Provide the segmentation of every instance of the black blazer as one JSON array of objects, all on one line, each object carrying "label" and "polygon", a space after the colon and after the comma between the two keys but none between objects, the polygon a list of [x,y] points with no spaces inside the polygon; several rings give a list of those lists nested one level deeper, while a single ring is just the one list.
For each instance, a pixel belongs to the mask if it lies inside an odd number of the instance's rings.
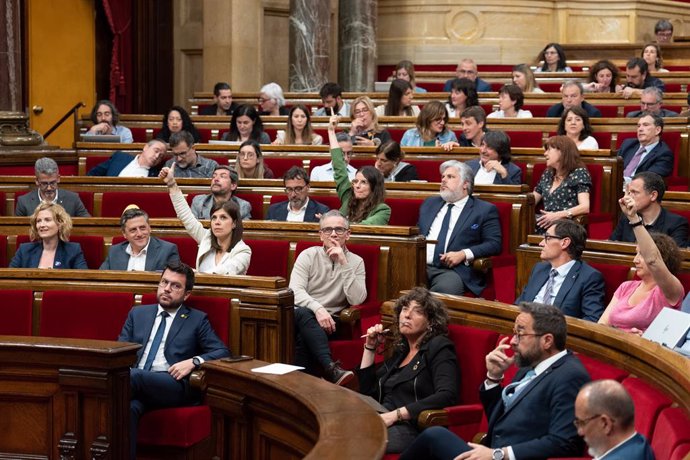
[{"label": "black blazer", "polygon": [[382,403],[387,399],[393,403],[383,404],[390,410],[405,406],[411,416],[412,423],[416,425],[417,416],[424,410],[439,409],[457,404],[460,381],[460,371],[457,361],[454,343],[446,336],[435,336],[428,342],[421,346],[417,355],[400,373],[397,384],[389,395],[383,393],[382,388],[393,370],[398,367],[409,351],[406,341],[404,348],[396,350],[392,357],[386,361],[377,369],[372,365],[364,369],[357,368],[361,393],[372,397]]},{"label": "black blazer", "polygon": [[[319,222],[319,218],[316,217],[316,214],[323,214],[329,211],[329,207],[310,198],[305,213],[304,222]],[[287,208],[288,204],[287,200],[282,202],[275,203],[269,207],[267,220],[280,221],[286,221],[288,212]]]},{"label": "black blazer", "polygon": [[[507,174],[506,178],[502,178],[499,174],[496,174],[493,184],[509,184],[520,185],[522,182],[522,171],[520,167],[511,162],[506,163],[502,165],[506,168],[508,174]],[[480,159],[473,159],[465,162],[471,168],[475,175],[476,175],[480,168]]]}]

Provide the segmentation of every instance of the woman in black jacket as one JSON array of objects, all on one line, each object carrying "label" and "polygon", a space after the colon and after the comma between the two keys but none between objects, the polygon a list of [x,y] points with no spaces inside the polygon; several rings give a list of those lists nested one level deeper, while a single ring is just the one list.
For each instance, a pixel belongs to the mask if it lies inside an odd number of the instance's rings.
[{"label": "woman in black jacket", "polygon": [[383,326],[378,324],[368,329],[360,368],[357,370],[361,393],[368,395],[379,401],[388,411],[380,415],[388,428],[387,454],[402,452],[420,434],[416,419],[423,410],[438,409],[457,404],[460,375],[454,344],[448,337],[448,314],[443,304],[425,288],[417,287],[396,301],[394,309],[395,317],[391,330],[395,350],[391,358],[387,360],[376,370],[374,363],[376,349],[385,342]]}]

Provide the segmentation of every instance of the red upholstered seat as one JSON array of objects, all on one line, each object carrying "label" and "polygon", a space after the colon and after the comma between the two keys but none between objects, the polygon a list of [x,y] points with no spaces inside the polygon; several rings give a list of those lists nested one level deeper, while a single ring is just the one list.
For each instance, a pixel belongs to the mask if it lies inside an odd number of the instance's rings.
[{"label": "red upholstered seat", "polygon": [[690,420],[683,410],[679,408],[666,408],[660,414],[657,421],[651,441],[651,444],[657,459],[671,459],[673,451],[682,444],[690,441]]},{"label": "red upholstered seat", "polygon": [[424,180],[430,182],[440,182],[441,173],[440,172],[440,165],[444,162],[441,160],[405,160],[409,163],[412,164],[416,167],[418,175],[418,180]]},{"label": "red upholstered seat", "polygon": [[669,407],[672,403],[671,399],[650,384],[638,378],[633,377],[629,377],[621,381],[623,385],[630,394],[633,400],[635,407],[635,429],[650,440],[655,430],[656,422],[659,415],[664,408]]},{"label": "red upholstered seat", "polygon": [[105,340],[116,340],[120,332],[133,303],[133,297],[131,293],[109,292],[87,292],[48,290],[43,295],[41,315],[39,325],[39,336],[62,337]]},{"label": "red upholstered seat", "polygon": [[677,445],[674,449],[670,460],[683,460],[687,458],[688,454],[690,454],[690,442],[684,442]]},{"label": "red upholstered seat", "polygon": [[338,196],[330,195],[312,195],[310,198],[315,200],[327,206],[332,210],[339,210],[341,206],[341,202]]},{"label": "red upholstered seat", "polygon": [[595,132],[591,135],[596,139],[600,149],[611,149],[611,137],[612,137],[610,132]]},{"label": "red upholstered seat", "polygon": [[397,226],[405,226],[412,227],[416,226],[419,218],[419,209],[424,200],[423,199],[403,198],[386,198],[385,203],[391,207],[391,216],[389,224]]},{"label": "red upholstered seat", "polygon": [[332,160],[325,158],[314,158],[309,160],[309,166],[310,170],[312,170],[316,167],[324,165],[330,162]]},{"label": "red upholstered seat", "polygon": [[101,217],[120,217],[127,206],[131,204],[136,204],[139,208],[144,210],[153,218],[175,218],[176,214],[168,193],[166,192],[103,192]]},{"label": "red upholstered seat", "polygon": [[541,131],[510,131],[507,133],[510,137],[512,147],[526,147],[539,148],[543,146],[542,137]]},{"label": "red upholstered seat", "polygon": [[132,130],[133,139],[135,143],[144,143],[154,138],[153,133],[154,130],[150,128],[130,127],[131,132]]},{"label": "red upholstered seat", "polygon": [[604,305],[608,305],[614,294],[616,289],[625,281],[627,281],[630,273],[630,267],[626,265],[607,264],[599,263],[589,263],[589,265],[602,273],[605,283],[605,300]]},{"label": "red upholstered seat", "polygon": [[274,178],[278,179],[282,179],[283,176],[292,166],[303,167],[303,162],[301,157],[289,157],[283,158],[272,157],[264,159],[265,164],[272,170],[274,174]]},{"label": "red upholstered seat", "polygon": [[[104,260],[104,239],[102,236],[88,235],[70,235],[70,242],[75,242],[80,244],[83,253],[89,269],[98,269]],[[30,241],[28,235],[18,235],[16,240],[17,248],[21,245]]]},{"label": "red upholstered seat", "polygon": [[612,365],[582,354],[577,354],[578,357],[588,372],[592,380],[611,379],[621,382],[628,377],[629,373]]},{"label": "red upholstered seat", "polygon": [[[528,110],[532,113],[533,117],[546,117],[547,112],[551,105],[543,104],[526,104],[521,108],[524,110]],[[543,90],[543,84],[542,87]]]},{"label": "red upholstered seat", "polygon": [[618,106],[616,105],[599,105],[595,107],[601,112],[603,118],[616,118],[618,115]]},{"label": "red upholstered seat", "polygon": [[0,335],[17,335],[28,336],[32,335],[32,320],[33,294],[31,290],[2,290],[2,305],[0,308],[0,315],[2,315],[2,321],[0,321]]},{"label": "red upholstered seat", "polygon": [[8,267],[9,263],[9,261],[7,255],[7,235],[0,235],[0,267],[4,268]]},{"label": "red upholstered seat", "polygon": [[156,410],[145,413],[142,417],[139,425],[137,443],[141,445],[162,446],[173,446],[181,448],[188,448],[210,437],[211,421],[211,411],[208,405],[200,405]]},{"label": "red upholstered seat", "polygon": [[263,195],[259,193],[249,193],[248,192],[235,194],[238,198],[242,198],[250,203],[252,208],[251,215],[252,219],[256,220],[260,220],[264,219]]},{"label": "red upholstered seat", "polygon": [[[388,129],[389,134],[390,133],[392,140],[396,141],[396,142],[400,143],[404,134],[406,130],[407,129],[397,128],[392,128]],[[372,163],[373,165],[373,160]]]},{"label": "red upholstered seat", "polygon": [[257,240],[245,239],[244,241],[252,250],[251,262],[246,275],[253,276],[279,276],[288,279],[288,260],[290,245],[290,241],[270,240]]}]

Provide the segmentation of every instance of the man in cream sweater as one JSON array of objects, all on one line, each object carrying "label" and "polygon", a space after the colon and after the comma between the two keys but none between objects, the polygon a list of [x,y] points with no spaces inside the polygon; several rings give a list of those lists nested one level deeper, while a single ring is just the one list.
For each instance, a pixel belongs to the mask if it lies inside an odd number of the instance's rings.
[{"label": "man in cream sweater", "polygon": [[320,235],[323,245],[311,247],[302,251],[296,259],[290,280],[290,288],[294,291],[296,342],[295,363],[306,368],[307,372],[312,373],[320,366],[324,369],[325,377],[330,381],[338,385],[346,385],[353,377],[353,373],[342,369],[337,362],[332,360],[327,337],[335,332],[337,323],[337,315],[345,307],[362,303],[366,299],[365,267],[362,258],[347,250],[346,243],[350,236],[349,221],[336,209],[324,214],[320,220]]}]

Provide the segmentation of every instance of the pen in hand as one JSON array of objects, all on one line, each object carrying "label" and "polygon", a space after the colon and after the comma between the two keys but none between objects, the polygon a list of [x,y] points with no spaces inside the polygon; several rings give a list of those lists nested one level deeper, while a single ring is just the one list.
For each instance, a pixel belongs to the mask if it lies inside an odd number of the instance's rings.
[{"label": "pen in hand", "polygon": [[[390,332],[390,329],[384,329],[378,334],[380,335],[384,335]],[[365,334],[360,337],[361,338],[365,338],[369,335],[367,334]]]}]

